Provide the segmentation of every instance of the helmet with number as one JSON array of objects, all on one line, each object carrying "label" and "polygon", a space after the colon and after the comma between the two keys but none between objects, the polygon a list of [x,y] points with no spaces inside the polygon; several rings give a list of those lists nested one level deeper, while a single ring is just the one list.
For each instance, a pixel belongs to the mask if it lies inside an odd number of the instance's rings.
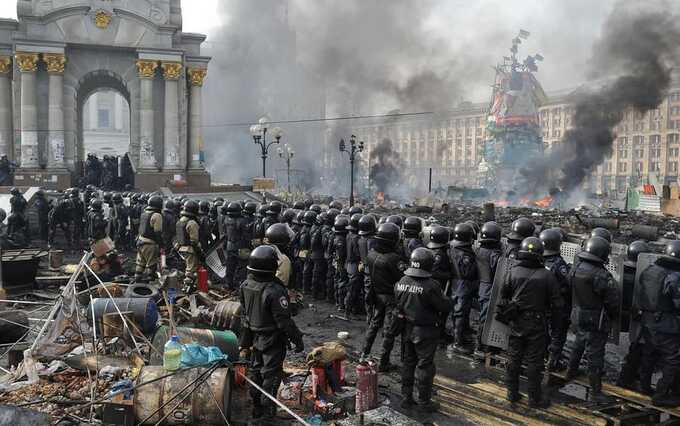
[{"label": "helmet with number", "polygon": [[360,235],[371,235],[375,233],[377,226],[374,217],[369,214],[367,215],[363,215],[360,219],[358,225],[359,232],[357,233]]},{"label": "helmet with number", "polygon": [[471,246],[475,236],[474,229],[468,222],[462,223],[456,225],[453,232],[453,247],[469,247]]},{"label": "helmet with number", "polygon": [[303,201],[295,201],[293,205],[293,209],[298,210],[303,210],[305,209],[305,205]]},{"label": "helmet with number", "polygon": [[10,190],[10,194],[13,195],[20,195],[21,193],[21,192],[18,188],[14,187],[13,186]]},{"label": "helmet with number", "polygon": [[350,206],[349,212],[350,216],[357,214],[362,214],[364,213],[362,208],[357,206],[352,206],[351,208]]},{"label": "helmet with number", "polygon": [[330,208],[326,213],[327,221],[327,225],[328,225],[332,227],[335,223],[335,219],[339,216],[340,212],[338,209],[336,209]]},{"label": "helmet with number", "polygon": [[419,247],[412,251],[410,258],[410,267],[403,273],[407,276],[417,278],[428,278],[432,276],[432,272],[434,261],[434,256],[431,250],[421,247]]},{"label": "helmet with number", "polygon": [[249,271],[258,274],[275,274],[278,268],[278,254],[275,248],[270,245],[261,245],[254,249],[251,253],[248,260],[247,269]]},{"label": "helmet with number", "polygon": [[559,255],[560,253],[562,241],[562,234],[559,228],[550,228],[542,231],[539,237],[543,244],[544,248],[544,256],[550,256]]},{"label": "helmet with number", "polygon": [[544,247],[541,239],[534,237],[528,237],[523,240],[520,247],[518,254],[518,259],[542,259],[544,252]]},{"label": "helmet with number", "polygon": [[664,254],[671,257],[680,259],[680,240],[672,240],[667,243],[664,250]]},{"label": "helmet with number", "polygon": [[341,214],[344,215],[349,216],[350,214],[350,209],[345,207],[341,209]]},{"label": "helmet with number", "polygon": [[249,215],[249,216],[254,215],[257,211],[257,204],[254,202],[247,202],[244,207],[243,210],[244,214]]},{"label": "helmet with number", "polygon": [[428,248],[433,249],[444,247],[448,245],[450,236],[450,233],[448,228],[439,225],[435,225],[431,227],[430,236],[430,240],[427,245]]},{"label": "helmet with number", "polygon": [[[635,268],[637,264],[637,259],[641,253],[648,253],[652,251],[646,241],[638,240],[631,243],[627,248],[626,255],[626,259],[624,262],[624,266]],[[678,245],[679,250],[680,249],[680,245]],[[680,251],[678,253],[680,256]]]},{"label": "helmet with number", "polygon": [[422,231],[422,222],[420,218],[413,216],[411,216],[406,218],[403,225],[403,231],[405,236],[411,238],[417,238]]},{"label": "helmet with number", "polygon": [[[121,194],[119,193],[115,193],[114,195],[113,193],[112,199],[115,204],[118,204],[123,203],[123,198]],[[72,197],[70,198],[78,198],[78,195],[72,192],[70,196]]]},{"label": "helmet with number", "polygon": [[[156,211],[160,211],[163,207],[163,201],[161,197],[159,196],[152,196],[151,198],[150,196],[148,203],[148,207]],[[174,203],[170,200],[169,199],[166,203],[166,210],[168,207],[168,203],[173,203],[170,207],[170,208],[174,208]]]},{"label": "helmet with number", "polygon": [[313,204],[309,207],[309,211],[313,211],[319,215],[322,211],[322,209],[320,205],[317,204]]},{"label": "helmet with number", "polygon": [[349,231],[347,231],[347,227],[349,224],[349,219],[347,216],[343,215],[338,215],[335,221],[334,226],[334,233],[339,234],[345,234]]},{"label": "helmet with number", "polygon": [[[165,201],[164,210],[169,211],[174,211],[176,206],[174,200],[170,199],[169,199]],[[154,196],[150,198],[149,199],[149,203],[147,204],[151,205],[151,199],[156,197],[162,201],[162,199],[158,196]]]},{"label": "helmet with number", "polygon": [[343,209],[343,207],[342,203],[336,200],[333,201],[329,203],[329,209],[335,209],[339,210],[339,211]]},{"label": "helmet with number", "polygon": [[102,210],[102,201],[97,199],[93,199],[90,203],[90,207],[92,211],[97,211],[97,212]]},{"label": "helmet with number", "polygon": [[297,214],[295,210],[291,209],[286,209],[283,213],[282,218],[282,222],[292,224]]},{"label": "helmet with number", "polygon": [[512,223],[511,228],[511,232],[507,236],[509,240],[523,241],[524,239],[534,235],[535,230],[535,226],[532,221],[525,217],[520,217]]},{"label": "helmet with number", "polygon": [[183,208],[181,214],[185,216],[194,217],[199,214],[198,213],[199,208],[198,203],[192,200],[191,200],[184,202]]},{"label": "helmet with number", "polygon": [[208,213],[210,209],[210,204],[208,201],[202,200],[204,201],[200,201],[199,206],[199,212],[204,215]]},{"label": "helmet with number", "polygon": [[391,223],[384,223],[378,227],[375,237],[376,241],[382,241],[392,245],[396,245],[399,241],[401,237],[401,231],[399,227],[395,224]]},{"label": "helmet with number", "polygon": [[305,211],[301,211],[297,213],[295,219],[293,220],[293,224],[301,225],[303,222],[304,216],[306,212]]},{"label": "helmet with number", "polygon": [[302,221],[303,224],[309,226],[314,225],[316,221],[317,215],[315,212],[311,211],[307,211],[304,215]]},{"label": "helmet with number", "polygon": [[392,223],[396,225],[401,230],[403,226],[403,219],[401,216],[397,215],[391,215],[386,219],[386,223]]},{"label": "helmet with number", "polygon": [[578,252],[578,257],[582,259],[604,264],[608,261],[610,250],[610,243],[604,238],[595,236],[597,237],[592,237],[586,241],[585,250],[579,253]]},{"label": "helmet with number", "polygon": [[274,200],[269,205],[265,213],[268,215],[280,215],[283,209],[283,206],[281,202]]},{"label": "helmet with number", "polygon": [[316,218],[316,223],[317,225],[322,226],[326,224],[327,220],[327,214],[324,212],[322,212],[318,214]]},{"label": "helmet with number", "polygon": [[268,227],[265,233],[265,243],[275,245],[281,249],[285,248],[290,244],[291,238],[287,225],[282,223],[277,223]]},{"label": "helmet with number", "polygon": [[229,203],[226,209],[226,213],[231,217],[237,217],[241,215],[242,209],[241,204],[237,202],[233,202]]},{"label": "helmet with number", "polygon": [[606,240],[611,244],[612,240],[612,235],[610,231],[606,229],[601,227],[596,227],[598,228],[594,228],[591,232],[590,237],[598,237],[602,238]]},{"label": "helmet with number", "polygon": [[347,228],[348,231],[353,231],[357,232],[359,229],[359,222],[362,216],[361,214],[355,214],[350,216],[350,222],[348,227]]},{"label": "helmet with number", "polygon": [[498,243],[501,241],[502,229],[496,222],[491,221],[483,224],[480,233],[480,243]]}]

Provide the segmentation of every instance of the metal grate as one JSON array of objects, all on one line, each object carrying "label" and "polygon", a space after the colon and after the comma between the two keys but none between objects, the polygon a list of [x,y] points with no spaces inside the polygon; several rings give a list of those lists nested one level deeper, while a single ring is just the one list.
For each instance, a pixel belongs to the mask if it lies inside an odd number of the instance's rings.
[{"label": "metal grate", "polygon": [[220,278],[224,278],[226,275],[226,266],[224,261],[225,257],[223,252],[223,248],[221,246],[213,248],[211,251],[209,251],[206,257],[206,266],[216,275]]}]

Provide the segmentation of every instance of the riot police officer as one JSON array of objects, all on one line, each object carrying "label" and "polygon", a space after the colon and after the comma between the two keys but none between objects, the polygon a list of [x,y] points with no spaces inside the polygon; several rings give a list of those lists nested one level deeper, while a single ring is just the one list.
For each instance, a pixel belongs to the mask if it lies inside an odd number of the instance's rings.
[{"label": "riot police officer", "polygon": [[226,267],[226,273],[225,280],[227,288],[235,289],[240,283],[235,282],[236,274],[236,270],[238,266],[240,245],[242,240],[242,228],[241,213],[242,209],[240,203],[232,202],[222,209],[222,224],[220,232],[225,241]]},{"label": "riot police officer", "polygon": [[181,216],[176,225],[176,244],[178,253],[183,259],[185,263],[185,276],[184,281],[185,289],[193,290],[197,276],[197,270],[199,265],[200,259],[203,255],[200,245],[199,238],[199,226],[196,220],[198,213],[198,204],[194,201],[186,201],[181,212]]},{"label": "riot police officer", "polygon": [[170,253],[171,253],[176,232],[176,227],[177,219],[175,212],[176,207],[174,201],[170,199],[166,200],[162,211],[163,221],[162,230],[163,238],[163,242],[162,246],[168,259],[171,259]]},{"label": "riot police officer", "polygon": [[420,218],[412,216],[405,219],[403,226],[403,240],[402,249],[405,259],[410,259],[411,254],[416,248],[425,247],[421,238],[422,228],[422,222]]},{"label": "riot police officer", "polygon": [[339,215],[336,219],[334,225],[334,238],[332,242],[332,246],[331,253],[333,257],[334,270],[335,270],[334,284],[335,290],[334,289],[336,307],[338,311],[345,311],[345,299],[349,283],[346,269],[347,245],[347,239],[349,220],[347,216]]},{"label": "riot police officer", "polygon": [[472,247],[474,236],[474,229],[466,222],[455,226],[452,240],[448,253],[453,271],[452,284],[453,296],[455,304],[453,313],[454,325],[454,337],[455,341],[452,348],[456,352],[466,354],[472,353],[472,349],[466,345],[465,336],[471,332],[469,319],[474,297],[478,291],[477,283],[478,274],[474,251]]},{"label": "riot police officer", "polygon": [[139,234],[140,220],[142,212],[145,208],[140,201],[140,197],[139,194],[132,194],[130,198],[129,216],[130,220],[130,232],[128,237],[132,242]]},{"label": "riot police officer", "polygon": [[287,289],[292,272],[292,264],[288,252],[291,239],[286,224],[274,224],[269,227],[265,233],[265,239],[264,243],[276,247],[278,258],[278,267],[276,272],[276,276]]},{"label": "riot police officer", "polygon": [[571,290],[568,280],[569,267],[565,260],[561,257],[562,231],[558,228],[553,228],[542,231],[539,237],[543,244],[544,248],[544,261],[545,267],[553,273],[559,286],[561,295],[563,300],[563,306],[561,310],[552,310],[550,318],[550,344],[548,350],[549,355],[548,366],[548,371],[556,371],[560,369],[560,365],[563,348],[567,338],[567,334],[570,324],[570,318],[572,305],[571,300]]},{"label": "riot police officer", "polygon": [[442,290],[446,295],[448,292],[448,283],[451,278],[452,270],[451,264],[447,253],[447,249],[450,237],[450,233],[448,228],[437,225],[432,227],[430,234],[430,240],[426,246],[433,251],[434,261],[432,272],[432,276],[440,285]]},{"label": "riot police officer", "polygon": [[10,191],[11,196],[10,199],[10,214],[15,213],[22,215],[24,215],[28,203],[19,189],[13,186]]},{"label": "riot police officer", "polygon": [[375,244],[372,250],[367,254],[366,266],[369,277],[366,286],[365,302],[367,306],[372,307],[372,316],[367,332],[362,354],[364,358],[369,356],[375,339],[379,330],[384,326],[383,333],[382,349],[380,354],[379,371],[389,371],[391,367],[390,356],[396,335],[400,331],[398,327],[399,323],[395,317],[394,285],[404,276],[400,267],[402,259],[396,252],[401,237],[399,228],[391,223],[386,223],[379,226],[374,238]]},{"label": "riot police officer", "polygon": [[647,243],[640,240],[631,243],[627,248],[626,259],[624,263],[621,326],[621,331],[629,331],[630,342],[629,349],[626,355],[619,375],[616,384],[619,386],[632,389],[635,382],[639,377],[639,371],[643,345],[638,342],[634,332],[630,327],[633,314],[632,310],[633,292],[635,285],[635,278],[637,267],[637,259],[641,253],[649,253],[651,250]]},{"label": "riot police officer", "polygon": [[79,247],[84,234],[84,222],[85,208],[83,203],[80,199],[79,190],[74,188],[69,195],[71,206],[71,214],[73,226],[73,241],[75,246]]},{"label": "riot police officer", "polygon": [[334,263],[334,255],[333,251],[334,247],[333,243],[335,235],[334,228],[335,221],[340,211],[332,208],[326,212],[326,224],[323,238],[324,254],[324,258],[326,262],[326,275],[325,282],[326,288],[325,292],[326,296],[326,301],[330,303],[335,303],[335,279],[336,269]]},{"label": "riot police officer", "polygon": [[15,212],[10,214],[7,220],[6,237],[9,244],[10,248],[25,248],[29,246],[28,235],[28,224],[23,214]]},{"label": "riot police officer", "polygon": [[210,209],[210,203],[204,200],[199,202],[199,214],[198,218],[199,228],[199,238],[202,250],[205,252],[207,252],[212,243],[212,236],[210,220],[208,216]]},{"label": "riot police officer", "polygon": [[50,207],[48,200],[46,198],[44,190],[41,189],[36,192],[36,196],[35,207],[37,213],[40,239],[46,241],[48,240],[48,218]]},{"label": "riot police officer", "polygon": [[304,258],[300,257],[301,246],[302,238],[307,235],[307,231],[302,223],[306,212],[304,211],[299,211],[293,221],[293,225],[292,229],[294,234],[291,243],[291,250],[293,266],[293,280],[290,287],[302,290],[303,286]]},{"label": "riot police officer", "polygon": [[[367,273],[366,268],[368,255],[375,245],[374,235],[376,232],[377,225],[373,216],[369,214],[362,216],[358,224],[359,232],[358,230],[359,238],[357,244],[360,257],[359,272],[361,275],[364,287],[362,292],[364,296],[363,299],[366,303],[366,298],[365,296],[371,286],[370,281],[370,275]],[[367,321],[370,325],[371,317],[372,317],[371,306],[365,303],[365,309],[367,313]]]},{"label": "riot police officer", "polygon": [[495,222],[488,222],[482,225],[480,233],[480,246],[477,251],[475,256],[479,277],[479,286],[478,295],[480,307],[479,320],[479,326],[476,343],[475,356],[480,359],[483,358],[488,349],[483,345],[481,340],[483,329],[486,319],[497,266],[502,253],[501,237],[502,231],[501,227]]},{"label": "riot police officer", "polygon": [[358,244],[359,238],[359,222],[362,215],[356,212],[350,219],[350,223],[347,229],[349,232],[347,236],[347,247],[346,270],[348,274],[349,282],[348,290],[344,304],[346,309],[346,318],[351,319],[352,314],[360,315],[363,311],[361,300],[361,292],[364,286],[363,275],[359,270],[359,266],[361,261],[361,257]]},{"label": "riot police officer", "polygon": [[535,231],[535,225],[527,217],[520,217],[513,222],[511,226],[511,231],[507,236],[507,242],[504,249],[504,257],[510,259],[514,259],[521,245],[521,242],[526,238],[533,236]]},{"label": "riot police officer", "polygon": [[163,241],[163,217],[161,214],[163,203],[161,196],[151,196],[148,202],[148,205],[140,218],[139,234],[136,242],[137,248],[137,253],[135,275],[136,282],[148,281],[153,278],[157,270],[160,251]]},{"label": "riot police officer", "polygon": [[313,267],[312,278],[312,295],[315,300],[324,300],[326,287],[326,261],[324,257],[324,236],[327,217],[326,213],[317,213],[315,225],[310,230],[310,258]]},{"label": "riot police officer", "polygon": [[601,392],[601,379],[604,369],[605,346],[608,336],[611,323],[619,317],[619,297],[617,288],[612,276],[604,267],[610,253],[610,245],[608,241],[600,237],[593,237],[587,240],[584,251],[576,255],[579,261],[575,263],[568,275],[569,286],[572,290],[572,302],[573,306],[571,320],[575,327],[576,333],[574,344],[569,361],[567,376],[567,381],[573,380],[577,376],[579,365],[585,350],[588,358],[588,373],[591,389],[591,398],[595,401],[607,400]]},{"label": "riot police officer", "polygon": [[[418,408],[424,411],[436,411],[438,406],[431,398],[435,371],[434,358],[439,338],[440,322],[453,308],[453,301],[444,295],[438,282],[431,278],[434,256],[430,250],[421,247],[413,250],[410,259],[410,267],[404,272],[404,276],[394,287],[395,302],[397,314],[404,323],[402,333],[403,358],[402,377],[402,408],[407,409],[416,404]],[[413,394],[414,383],[418,391],[418,397],[414,401]]]},{"label": "riot police officer", "polygon": [[71,233],[70,228],[72,205],[68,197],[62,196],[57,202],[56,206],[49,211],[48,218],[49,233],[48,238],[48,246],[53,247],[55,240],[57,228],[58,227],[63,231],[68,247],[71,248]]},{"label": "riot police officer", "polygon": [[549,402],[541,393],[541,379],[547,341],[547,314],[550,310],[562,307],[562,300],[557,282],[553,274],[543,266],[543,246],[540,238],[530,237],[523,240],[501,291],[501,297],[516,305],[516,314],[510,320],[510,333],[508,351],[510,360],[506,372],[507,399],[513,403],[520,399],[519,388],[519,381],[522,362],[526,361],[526,373],[528,384],[529,406],[533,408],[549,406]]},{"label": "riot police officer", "polygon": [[[248,279],[240,286],[240,303],[243,308],[241,316],[242,328],[239,343],[240,349],[252,349],[251,366],[248,372],[249,378],[271,395],[275,396],[283,376],[283,363],[285,359],[287,346],[289,341],[295,345],[295,353],[303,352],[304,346],[301,333],[292,319],[286,290],[275,276],[278,268],[277,252],[274,247],[265,245],[256,248],[251,252],[247,268],[249,272]],[[251,396],[253,400],[253,418],[259,418],[263,416],[274,417],[276,412],[276,406],[256,389],[251,386]]]},{"label": "riot police officer", "polygon": [[128,234],[129,213],[127,208],[124,204],[122,195],[119,193],[114,193],[112,199],[114,204],[112,216],[112,227],[114,231],[112,236],[115,242],[117,247],[127,247],[127,242],[126,238]]},{"label": "riot police officer", "polygon": [[298,257],[302,264],[302,288],[305,295],[312,295],[313,278],[314,264],[311,258],[311,239],[313,227],[315,227],[317,214],[312,211],[306,211],[302,219],[303,226],[299,234],[298,243]]},{"label": "riot police officer", "polygon": [[108,223],[104,217],[102,205],[102,201],[97,199],[92,199],[90,206],[90,211],[88,215],[88,239],[90,244],[91,244],[106,237],[106,231],[108,227]]},{"label": "riot police officer", "polygon": [[590,236],[591,238],[594,237],[600,237],[606,240],[611,244],[612,240],[612,235],[610,231],[605,228],[599,227],[595,227],[597,228],[592,229]]},{"label": "riot police officer", "polygon": [[674,240],[667,243],[663,255],[653,265],[640,272],[639,284],[635,287],[634,308],[640,325],[640,331],[635,341],[641,345],[642,357],[640,363],[640,379],[641,387],[644,392],[651,392],[651,377],[656,368],[660,368],[662,373],[652,397],[652,404],[659,406],[680,406],[680,396],[675,391],[674,386],[680,377],[680,241]]}]

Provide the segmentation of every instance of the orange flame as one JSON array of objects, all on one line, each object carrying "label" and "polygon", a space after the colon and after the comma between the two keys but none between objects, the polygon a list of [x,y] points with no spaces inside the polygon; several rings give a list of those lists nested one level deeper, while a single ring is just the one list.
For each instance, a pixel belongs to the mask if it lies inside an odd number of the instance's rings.
[{"label": "orange flame", "polygon": [[553,201],[553,197],[549,196],[540,199],[533,202],[534,205],[540,208],[546,208],[550,207]]}]

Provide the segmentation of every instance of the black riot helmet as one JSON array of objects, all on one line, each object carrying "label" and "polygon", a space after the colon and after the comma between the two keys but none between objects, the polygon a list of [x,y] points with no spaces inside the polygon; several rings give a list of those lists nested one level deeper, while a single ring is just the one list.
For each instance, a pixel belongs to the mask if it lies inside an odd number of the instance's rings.
[{"label": "black riot helmet", "polygon": [[93,199],[90,203],[90,207],[92,211],[99,212],[102,210],[102,201],[97,199]]},{"label": "black riot helmet", "polygon": [[242,211],[242,207],[240,203],[234,202],[232,202],[227,205],[226,210],[226,214],[231,217],[239,217]]},{"label": "black riot helmet", "polygon": [[[163,201],[161,197],[159,196],[153,196],[149,198],[148,203],[148,207],[153,210],[159,212],[163,207]],[[166,210],[168,207],[168,203],[169,203],[173,204],[169,207],[172,209],[174,208],[174,204],[171,199],[167,201],[169,202],[166,202]]]},{"label": "black riot helmet", "polygon": [[511,232],[507,235],[508,239],[512,240],[521,241],[529,237],[534,235],[535,227],[534,223],[526,217],[520,217],[512,223],[511,228]]},{"label": "black riot helmet", "polygon": [[453,247],[470,247],[474,239],[475,234],[474,229],[469,223],[462,223],[456,225],[453,232]]},{"label": "black riot helmet", "polygon": [[20,195],[21,193],[19,189],[15,187],[12,187],[10,191],[10,194],[13,195]]},{"label": "black riot helmet", "polygon": [[327,218],[327,223],[329,226],[333,226],[335,222],[335,220],[341,212],[337,209],[331,208],[326,212]]},{"label": "black riot helmet", "polygon": [[316,224],[320,226],[322,226],[326,224],[327,218],[327,214],[324,212],[322,212],[318,214],[316,218]]},{"label": "black riot helmet", "polygon": [[539,237],[543,244],[544,248],[544,256],[552,256],[559,255],[560,253],[562,241],[562,234],[560,230],[556,228],[550,228],[542,231]]},{"label": "black riot helmet", "polygon": [[359,230],[359,223],[362,216],[361,214],[357,213],[350,217],[350,223],[348,227],[346,228],[350,231],[355,231],[355,232]]},{"label": "black riot helmet", "polygon": [[42,198],[46,197],[45,196],[45,191],[43,189],[39,189],[36,193],[36,196]]},{"label": "black riot helmet", "polygon": [[376,241],[382,241],[390,245],[396,245],[399,241],[401,236],[401,232],[400,228],[396,225],[392,223],[384,223],[378,227],[375,237]]},{"label": "black riot helmet", "polygon": [[[165,201],[164,210],[172,212],[174,212],[175,208],[175,204],[174,200],[170,199],[169,199]],[[154,196],[149,198],[149,203],[147,204],[151,205],[151,199],[155,197],[158,197],[161,201],[162,202],[162,199],[159,197],[161,196]]]},{"label": "black riot helmet", "polygon": [[207,201],[204,200],[199,203],[199,212],[204,215],[209,213],[210,208],[210,203]]},{"label": "black riot helmet", "polygon": [[336,200],[333,201],[329,203],[329,209],[333,209],[342,210],[343,208],[343,207],[342,203]]},{"label": "black riot helmet", "polygon": [[305,205],[303,201],[295,201],[292,208],[296,210],[305,210]]},{"label": "black riot helmet", "polygon": [[[641,240],[633,241],[627,248],[626,253],[626,260],[624,261],[624,265],[630,267],[635,268],[637,263],[638,256],[642,253],[648,253],[652,251],[649,246],[646,242]],[[680,244],[678,247],[680,248]]]},{"label": "black riot helmet", "polygon": [[596,227],[598,228],[594,228],[591,232],[590,237],[600,237],[606,240],[611,244],[612,240],[612,235],[610,231],[606,229],[601,227]]},{"label": "black riot helmet", "polygon": [[350,209],[345,207],[341,209],[341,213],[342,215],[346,215],[349,216],[350,214]]},{"label": "black riot helmet", "polygon": [[295,210],[291,209],[286,209],[283,214],[282,217],[282,221],[289,224],[293,224],[295,218],[297,214]]},{"label": "black riot helmet", "polygon": [[264,204],[263,204],[259,206],[258,211],[258,216],[260,217],[264,217],[268,209],[268,205]]},{"label": "black riot helmet", "polygon": [[518,259],[532,259],[541,260],[543,256],[544,252],[544,247],[541,239],[534,237],[528,237],[523,240],[520,247],[518,254]]},{"label": "black riot helmet", "polygon": [[320,205],[317,204],[313,204],[309,207],[309,211],[313,211],[319,215],[322,211],[322,209]]},{"label": "black riot helmet", "polygon": [[448,228],[439,225],[435,225],[431,227],[430,236],[430,240],[427,245],[428,248],[433,249],[444,247],[448,245],[450,236],[450,233]]},{"label": "black riot helmet", "polygon": [[664,254],[668,256],[680,259],[680,240],[672,240],[667,243],[664,250]]},{"label": "black riot helmet", "polygon": [[419,217],[411,216],[405,219],[403,226],[403,231],[405,236],[411,238],[417,238],[422,231],[422,222]]},{"label": "black riot helmet", "polygon": [[189,200],[184,203],[182,212],[181,213],[183,216],[194,217],[198,215],[199,208],[198,203],[192,200]]},{"label": "black riot helmet", "polygon": [[223,197],[218,196],[213,199],[213,203],[215,203],[219,202],[224,203],[224,201],[225,201]]},{"label": "black riot helmet", "polygon": [[480,243],[498,243],[501,241],[502,229],[496,222],[491,221],[483,224],[480,233]]},{"label": "black riot helmet", "polygon": [[308,212],[305,212],[303,217],[302,220],[302,224],[310,226],[315,224],[317,216],[316,212],[310,211],[306,211]]},{"label": "black riot helmet", "polygon": [[286,248],[290,244],[291,238],[288,229],[287,225],[282,223],[277,223],[268,227],[265,233],[265,243],[275,245],[281,249]]},{"label": "black riot helmet", "polygon": [[245,215],[254,215],[257,211],[257,204],[254,202],[247,202],[245,205],[243,210]]},{"label": "black riot helmet", "polygon": [[349,210],[350,217],[356,214],[362,214],[364,213],[362,208],[357,206],[352,206]]},{"label": "black riot helmet", "polygon": [[386,219],[386,223],[392,223],[396,225],[401,230],[403,226],[403,220],[401,216],[397,215],[391,215]]},{"label": "black riot helmet", "polygon": [[476,221],[470,220],[469,220],[465,222],[465,223],[471,226],[473,230],[474,235],[473,236],[473,240],[476,240],[479,233],[480,233],[480,228]]},{"label": "black riot helmet", "polygon": [[104,192],[102,197],[105,202],[110,203],[111,203],[112,199],[112,194],[109,192]]},{"label": "black riot helmet", "polygon": [[387,218],[386,216],[383,216],[379,217],[378,221],[378,225],[382,224],[387,222]]},{"label": "black riot helmet", "polygon": [[[115,193],[114,195],[113,193],[112,199],[115,204],[119,204],[123,203],[123,198],[121,194],[119,193]],[[76,193],[72,192],[70,196],[72,198],[78,198],[78,196]]]},{"label": "black riot helmet", "polygon": [[374,217],[369,214],[367,215],[363,215],[360,219],[358,224],[359,234],[363,236],[375,234],[377,226]]},{"label": "black riot helmet", "polygon": [[280,201],[274,200],[269,205],[265,213],[268,215],[277,215],[277,216],[282,213],[283,207],[282,203]]},{"label": "black riot helmet", "polygon": [[349,226],[349,219],[348,217],[343,215],[338,215],[334,223],[334,233],[339,234],[345,234],[348,232],[346,228]]},{"label": "black riot helmet", "polygon": [[585,250],[579,253],[578,257],[585,260],[603,264],[607,262],[610,252],[610,243],[604,238],[595,236],[597,237],[592,237],[586,241]]},{"label": "black riot helmet", "polygon": [[251,253],[248,260],[247,270],[256,274],[270,274],[273,276],[276,272],[278,268],[278,254],[275,248],[270,245],[261,245],[254,249]]},{"label": "black riot helmet", "polygon": [[412,251],[410,258],[410,267],[403,273],[407,276],[417,278],[428,278],[432,276],[432,272],[434,261],[434,256],[431,250],[421,247],[419,247]]},{"label": "black riot helmet", "polygon": [[295,224],[299,225],[303,224],[304,217],[306,212],[304,211],[299,211],[296,215],[295,219],[293,220],[293,224]]}]

